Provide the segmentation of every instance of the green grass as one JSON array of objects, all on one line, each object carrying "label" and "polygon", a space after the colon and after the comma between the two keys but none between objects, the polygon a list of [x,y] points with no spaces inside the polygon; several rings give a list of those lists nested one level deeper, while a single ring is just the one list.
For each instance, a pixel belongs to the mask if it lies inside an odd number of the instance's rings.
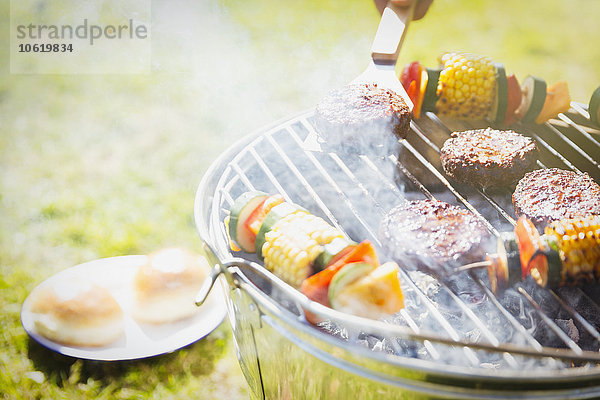
[{"label": "green grass", "polygon": [[[246,386],[233,353],[229,328],[226,323],[205,339],[177,353],[146,360],[122,363],[99,363],[62,358],[29,341],[19,322],[20,306],[32,287],[62,269],[97,258],[128,254],[144,254],[164,246],[177,245],[197,250],[200,246],[193,222],[193,200],[196,187],[211,162],[234,140],[267,123],[315,104],[329,90],[348,82],[365,68],[378,17],[369,0],[345,2],[335,1],[278,2],[273,0],[210,2],[180,0],[173,5],[155,4],[153,10],[153,74],[136,75],[10,75],[8,69],[8,39],[0,42],[0,256],[0,324],[0,393],[5,398],[247,398]],[[591,0],[530,2],[461,0],[449,2],[437,0],[426,19],[412,24],[401,57],[401,64],[418,58],[430,67],[443,50],[458,50],[490,55],[521,79],[533,73],[550,82],[567,79],[574,99],[585,102],[600,83],[600,3]],[[1,3],[0,32],[8,38],[8,2]]]}]

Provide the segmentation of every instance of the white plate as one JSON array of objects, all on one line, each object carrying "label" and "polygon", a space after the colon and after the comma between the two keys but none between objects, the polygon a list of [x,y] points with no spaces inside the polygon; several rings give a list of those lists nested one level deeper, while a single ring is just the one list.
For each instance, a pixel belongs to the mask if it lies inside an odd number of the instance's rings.
[{"label": "white plate", "polygon": [[124,310],[125,335],[109,345],[101,347],[77,347],[64,345],[50,340],[37,333],[30,307],[30,296],[24,301],[21,313],[22,326],[32,338],[44,346],[61,354],[78,358],[108,361],[139,359],[171,352],[197,341],[207,335],[220,325],[226,315],[226,306],[224,296],[220,290],[212,290],[206,301],[194,316],[176,322],[157,325],[139,323],[131,317],[129,312],[132,304],[132,287],[134,276],[139,266],[147,261],[146,255],[132,255],[94,260],[62,271],[47,279],[43,284],[64,279],[83,279],[107,288]]}]

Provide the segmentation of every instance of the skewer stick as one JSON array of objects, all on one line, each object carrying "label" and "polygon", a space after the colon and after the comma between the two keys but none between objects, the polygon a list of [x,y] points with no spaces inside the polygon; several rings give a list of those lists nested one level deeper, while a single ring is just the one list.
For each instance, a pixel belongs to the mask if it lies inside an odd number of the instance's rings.
[{"label": "skewer stick", "polygon": [[456,268],[454,272],[460,272],[475,269],[486,268],[491,265],[491,261],[487,260],[483,261],[480,261],[464,265]]}]

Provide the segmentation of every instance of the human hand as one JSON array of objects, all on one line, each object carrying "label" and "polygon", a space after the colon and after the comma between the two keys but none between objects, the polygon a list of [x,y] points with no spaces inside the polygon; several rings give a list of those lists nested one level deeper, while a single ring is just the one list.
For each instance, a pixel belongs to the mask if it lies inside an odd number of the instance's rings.
[{"label": "human hand", "polygon": [[[418,20],[424,17],[433,1],[434,0],[390,0],[389,2],[397,6],[402,7],[406,7],[410,6],[413,2],[417,2],[415,6],[413,17],[414,20]],[[387,0],[374,0],[377,8],[381,14],[385,8],[388,2]]]}]

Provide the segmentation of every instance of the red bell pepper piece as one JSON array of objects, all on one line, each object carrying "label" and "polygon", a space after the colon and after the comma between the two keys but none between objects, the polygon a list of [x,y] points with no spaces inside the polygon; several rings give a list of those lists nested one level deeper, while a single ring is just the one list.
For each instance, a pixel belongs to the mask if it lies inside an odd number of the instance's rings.
[{"label": "red bell pepper piece", "polygon": [[517,236],[517,241],[522,268],[522,277],[523,279],[530,274],[531,269],[535,267],[539,270],[547,271],[548,267],[546,257],[539,251],[544,249],[540,235],[532,222],[524,216],[521,216],[518,220],[515,229],[515,233]]}]

